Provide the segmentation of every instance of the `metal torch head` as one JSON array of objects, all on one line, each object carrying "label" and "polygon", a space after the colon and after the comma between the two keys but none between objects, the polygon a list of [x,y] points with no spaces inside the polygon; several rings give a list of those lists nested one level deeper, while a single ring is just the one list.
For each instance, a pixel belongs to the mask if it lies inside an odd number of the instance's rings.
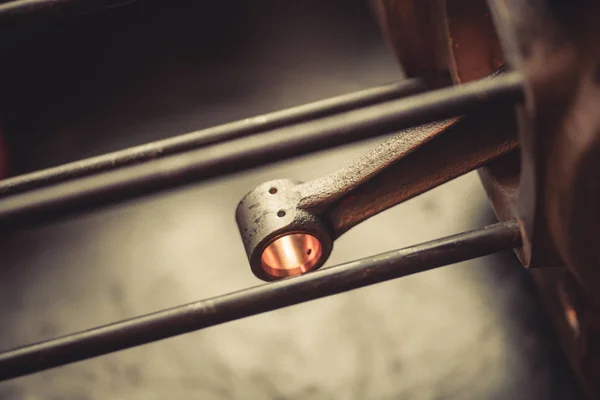
[{"label": "metal torch head", "polygon": [[300,182],[283,179],[263,183],[246,195],[237,206],[236,215],[237,224],[245,247],[252,271],[260,279],[269,281],[302,274],[317,269],[322,266],[331,253],[333,241],[328,231],[318,216],[298,207],[301,197],[298,187]]}]

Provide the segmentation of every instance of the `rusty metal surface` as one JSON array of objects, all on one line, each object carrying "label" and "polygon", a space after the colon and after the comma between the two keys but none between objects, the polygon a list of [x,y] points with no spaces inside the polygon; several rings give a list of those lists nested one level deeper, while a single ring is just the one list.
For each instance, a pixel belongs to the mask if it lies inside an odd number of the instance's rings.
[{"label": "rusty metal surface", "polygon": [[346,194],[344,198],[339,199],[326,210],[327,219],[338,235],[348,230],[357,224],[386,209],[420,194],[430,189],[473,170],[490,161],[517,148],[517,142],[511,127],[512,119],[500,110],[481,111],[477,116],[468,116],[431,141],[399,160],[395,164]]},{"label": "rusty metal surface", "polygon": [[505,52],[511,63],[527,74],[529,80],[528,107],[520,113],[521,123],[520,139],[522,146],[520,190],[516,200],[517,210],[524,222],[526,241],[524,262],[534,265],[545,266],[565,265],[569,270],[559,274],[545,276],[540,273],[538,278],[548,298],[547,302],[556,315],[555,320],[566,347],[571,364],[577,372],[589,397],[598,398],[600,381],[599,354],[600,338],[598,291],[600,287],[599,254],[597,247],[598,230],[600,226],[600,189],[599,185],[600,135],[598,73],[600,58],[597,45],[600,34],[597,23],[600,7],[596,2],[574,2],[568,3],[536,1],[525,5],[520,2],[508,0],[494,5],[494,15],[505,43]]},{"label": "rusty metal surface", "polygon": [[447,38],[445,20],[439,17],[445,14],[445,1],[433,0],[408,1],[404,0],[373,0],[372,4],[383,33],[397,57],[403,70],[407,77],[419,76],[428,79],[432,85],[438,85],[443,82],[443,76],[448,70]]},{"label": "rusty metal surface", "polygon": [[390,44],[407,76],[413,77],[426,77],[450,75],[454,82],[465,82],[480,79],[496,70],[503,65],[502,50],[485,1],[479,0],[450,1],[442,0],[426,0],[422,1],[402,0],[374,0],[373,5],[384,35]]},{"label": "rusty metal surface", "polygon": [[[531,52],[531,45],[536,40],[547,40],[549,44],[557,41],[557,25],[553,26],[551,17],[545,1],[537,1],[526,6],[508,2],[491,2],[490,5],[502,43],[506,61],[515,68],[526,71],[529,81],[526,87],[527,100],[522,108],[518,110],[519,128],[519,138],[521,149],[519,176],[519,187],[510,203],[513,214],[522,221],[524,230],[524,242],[523,249],[519,256],[524,265],[530,267],[556,267],[566,265],[559,253],[557,243],[552,239],[546,213],[546,188],[551,177],[547,175],[548,155],[539,141],[541,136],[551,135],[557,120],[564,111],[565,104],[552,104],[555,94],[572,90],[571,83],[567,76],[556,75],[544,85],[545,90],[551,90],[548,94],[536,93],[534,82],[563,68],[564,60],[549,57],[544,59],[544,73],[532,73],[531,69],[525,67],[525,54],[533,55],[540,52]],[[545,110],[542,118],[538,120],[541,110]]]},{"label": "rusty metal surface", "polygon": [[447,27],[446,44],[448,48],[450,74],[454,82],[461,83],[481,79],[501,67],[504,63],[501,46],[492,22],[492,18],[484,1],[478,0],[464,0],[459,2],[455,1],[446,1],[446,13],[443,18]]},{"label": "rusty metal surface", "polygon": [[[548,303],[553,310],[562,310],[554,317],[564,337],[571,361],[592,398],[598,397],[597,343],[598,293],[600,286],[600,255],[596,245],[600,223],[600,118],[597,111],[600,106],[600,97],[598,73],[600,61],[598,20],[600,5],[596,2],[553,2],[541,0],[525,2],[516,0],[488,1],[502,42],[501,51],[485,2],[476,0],[468,2],[450,2],[434,9],[431,2],[380,2],[380,21],[400,59],[412,76],[430,75],[433,70],[440,70],[440,59],[447,60],[448,68],[455,83],[479,78],[503,63],[504,55],[510,67],[527,74],[527,102],[515,112],[519,127],[520,155],[506,155],[480,170],[480,176],[499,219],[519,218],[523,225],[525,243],[518,256],[526,267],[567,267],[571,270],[557,274],[548,270],[548,279],[540,281],[545,292],[550,292]],[[439,40],[439,26],[446,28],[447,48]],[[569,298],[577,298],[578,307],[570,306]],[[565,330],[560,327],[566,322],[571,327]],[[572,346],[573,341],[584,345]],[[578,278],[578,282],[573,281],[572,274]]]},{"label": "rusty metal surface", "polygon": [[[439,66],[434,59],[442,57],[446,60],[447,71],[455,83],[461,83],[483,78],[504,64],[504,59],[500,42],[493,24],[491,15],[485,1],[477,0],[470,0],[461,2],[453,2],[439,1],[437,9],[430,9],[427,2],[417,5],[410,1],[393,1],[381,4],[379,17],[385,36],[392,39],[398,35],[393,31],[394,21],[402,28],[402,22],[408,18],[406,14],[411,12],[416,15],[415,7],[420,7],[419,13],[429,13],[427,17],[412,18],[414,26],[410,29],[405,29],[402,40],[391,41],[401,62],[408,65],[418,64],[421,72],[415,71],[415,77]],[[517,218],[519,213],[515,204],[519,185],[520,166],[519,155],[510,154],[480,168],[479,174],[496,213],[503,220]],[[416,49],[409,43],[421,41],[423,36],[419,34],[420,30],[429,30],[432,26],[443,30],[444,40],[435,40],[436,47],[430,44],[426,50],[422,48]],[[512,127],[516,136],[516,122]],[[432,56],[426,51],[439,53]],[[530,248],[529,239],[526,248]]]}]

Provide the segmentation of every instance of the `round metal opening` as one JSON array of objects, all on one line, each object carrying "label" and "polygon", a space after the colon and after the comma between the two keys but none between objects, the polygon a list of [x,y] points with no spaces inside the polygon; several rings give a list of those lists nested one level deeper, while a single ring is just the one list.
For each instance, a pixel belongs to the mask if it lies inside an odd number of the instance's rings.
[{"label": "round metal opening", "polygon": [[322,257],[323,251],[321,243],[316,237],[306,233],[293,233],[280,237],[271,242],[263,252],[261,258],[261,268],[268,274],[274,277],[280,278],[299,275],[307,272],[311,270],[318,264]]}]

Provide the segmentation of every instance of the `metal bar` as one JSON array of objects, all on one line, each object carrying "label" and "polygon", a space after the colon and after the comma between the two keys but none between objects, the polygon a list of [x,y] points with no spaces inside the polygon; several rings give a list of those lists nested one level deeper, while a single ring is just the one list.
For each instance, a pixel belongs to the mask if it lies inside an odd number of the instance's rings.
[{"label": "metal bar", "polygon": [[424,271],[520,246],[521,240],[519,225],[514,220],[483,228],[358,260],[297,277],[262,285],[225,295],[169,309],[8,351],[0,354],[0,381],[33,373],[167,338],[292,305],[297,304]]},{"label": "metal bar", "polygon": [[273,130],[269,132],[167,157],[161,159],[14,195],[0,200],[0,231],[25,223],[37,223],[43,220],[57,218],[186,184],[220,176],[353,142],[387,134],[414,126],[462,114],[480,111],[482,107],[508,106],[522,100],[523,77],[520,73],[510,72],[491,79],[433,91],[359,109],[307,122]]},{"label": "metal bar", "polygon": [[130,4],[140,0],[13,0],[0,4],[0,22],[21,16],[30,15],[38,15],[42,13],[51,15],[62,16],[66,16],[81,13],[87,13]]},{"label": "metal bar", "polygon": [[[482,111],[462,118],[444,132],[414,149],[408,150],[404,156],[355,187],[328,207],[325,216],[327,224],[337,237],[363,221],[387,209],[458,177],[518,148],[517,134],[518,130],[514,118],[514,110],[509,109],[497,110]],[[381,152],[375,149],[373,153],[381,159]],[[399,137],[399,142],[409,142],[405,138]],[[372,160],[370,165],[377,165],[377,160]],[[361,170],[368,171],[364,166]]]},{"label": "metal bar", "polygon": [[372,88],[286,109],[241,120],[122,150],[6,179],[0,181],[0,198],[51,184],[110,170],[129,165],[151,160],[168,155],[247,136],[252,134],[359,108],[422,92],[427,86],[419,79],[411,79],[402,82]]}]

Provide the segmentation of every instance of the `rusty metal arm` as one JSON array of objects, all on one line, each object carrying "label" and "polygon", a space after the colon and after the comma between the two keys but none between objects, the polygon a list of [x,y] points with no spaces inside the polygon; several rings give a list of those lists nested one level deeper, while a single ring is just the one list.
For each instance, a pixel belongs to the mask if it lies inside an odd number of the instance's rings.
[{"label": "rusty metal arm", "polygon": [[[477,168],[495,158],[515,150],[518,145],[510,110],[492,110],[451,122],[429,141],[421,145],[402,149],[402,157],[370,179],[366,180],[327,208],[325,214],[330,226],[334,229],[335,238],[354,226],[376,214]],[[388,143],[388,149],[393,150],[392,143]],[[384,145],[379,149],[384,150]]]},{"label": "rusty metal arm", "polygon": [[304,273],[318,268],[324,264],[332,250],[334,240],[359,223],[387,209],[481,166],[498,157],[514,151],[518,144],[511,106],[483,110],[475,116],[467,116],[433,123],[404,131],[363,156],[347,167],[321,178],[305,183],[282,179],[263,183],[244,197],[237,207],[236,217],[252,270],[256,276],[264,280],[272,280]]}]

